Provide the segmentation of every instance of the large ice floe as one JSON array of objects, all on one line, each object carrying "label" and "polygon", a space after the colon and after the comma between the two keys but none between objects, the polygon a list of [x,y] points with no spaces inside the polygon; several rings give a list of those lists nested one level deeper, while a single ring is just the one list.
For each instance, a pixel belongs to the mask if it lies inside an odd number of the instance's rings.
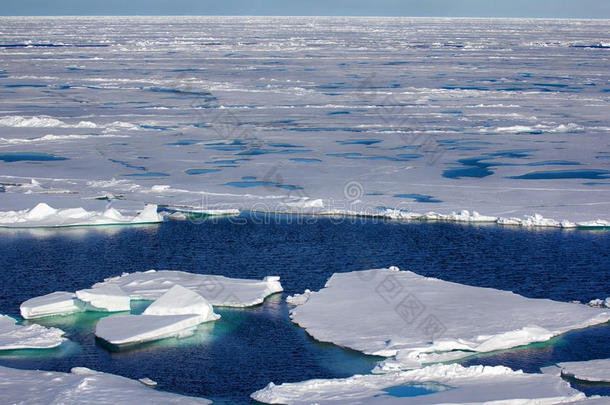
[{"label": "large ice floe", "polygon": [[212,403],[208,399],[189,397],[176,394],[163,392],[147,387],[143,383],[120,376],[99,372],[82,367],[73,368],[70,373],[33,370],[19,370],[0,366],[0,390],[3,403],[12,404],[62,404],[67,405],[104,404],[124,404],[145,403],[151,405],[157,404],[161,405],[170,404],[200,405]]},{"label": "large ice floe", "polygon": [[198,294],[180,285],[176,284],[149,306],[142,315],[130,315],[109,317],[101,319],[97,324],[95,332],[96,336],[111,344],[118,345],[136,344],[171,337],[182,337],[191,335],[197,326],[202,323],[219,319],[219,315],[215,314],[213,309],[207,300]]},{"label": "large ice floe", "polygon": [[276,385],[272,383],[250,396],[257,401],[274,404],[373,404],[464,404],[543,405],[584,399],[585,395],[572,388],[558,376],[539,374],[528,374],[501,366],[472,366],[467,368],[457,364],[445,365],[437,364],[420,369],[380,375],[358,375],[341,379],[314,380]]},{"label": "large ice floe", "polygon": [[598,359],[594,360],[573,362],[566,362],[558,363],[557,366],[559,368],[562,375],[584,381],[599,382],[610,382],[610,359]]},{"label": "large ice floe", "polygon": [[50,328],[35,324],[27,325],[18,325],[14,318],[4,315],[0,315],[0,350],[37,349],[45,349],[57,347],[67,340],[64,336],[64,331],[57,328]]},{"label": "large ice floe", "polygon": [[478,353],[511,348],[536,342],[541,342],[568,331],[606,322],[610,319],[610,311],[578,304],[558,302],[546,299],[531,299],[507,291],[463,285],[427,277],[393,268],[334,274],[320,291],[312,293],[306,302],[291,311],[292,321],[304,328],[311,336],[320,341],[333,343],[369,354],[391,357],[378,365],[374,372],[385,372],[419,367],[423,364],[454,360]]},{"label": "large ice floe", "polygon": [[113,225],[145,224],[163,222],[163,217],[157,213],[157,205],[147,205],[140,213],[135,216],[125,216],[115,209],[109,208],[102,212],[94,211],[88,211],[82,208],[58,209],[53,208],[45,203],[40,203],[30,210],[8,211],[0,212],[0,227],[21,228],[44,227],[67,227],[80,226]]},{"label": "large ice floe", "polygon": [[247,307],[261,304],[267,296],[284,291],[277,276],[268,276],[261,280],[229,278],[223,276],[198,274],[171,270],[151,270],[144,272],[126,273],[118,277],[108,278],[103,282],[95,284],[92,288],[98,288],[110,285],[117,285],[133,299],[155,300],[165,293],[173,286],[177,284],[196,292],[214,306]]}]

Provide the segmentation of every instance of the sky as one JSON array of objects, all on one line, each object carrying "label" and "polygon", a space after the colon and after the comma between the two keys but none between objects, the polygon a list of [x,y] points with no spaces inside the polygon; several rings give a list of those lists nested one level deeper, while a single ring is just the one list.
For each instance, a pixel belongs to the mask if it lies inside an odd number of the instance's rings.
[{"label": "sky", "polygon": [[0,15],[334,15],[357,16],[442,16],[471,17],[547,17],[570,18],[610,18],[610,0],[297,0],[126,0],[0,0]]}]

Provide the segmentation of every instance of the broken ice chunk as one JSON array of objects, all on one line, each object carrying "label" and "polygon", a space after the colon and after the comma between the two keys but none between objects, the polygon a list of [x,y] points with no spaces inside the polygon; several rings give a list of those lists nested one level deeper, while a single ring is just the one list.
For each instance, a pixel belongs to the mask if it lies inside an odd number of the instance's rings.
[{"label": "broken ice chunk", "polygon": [[75,293],[63,292],[59,291],[42,296],[32,298],[22,303],[20,307],[20,311],[23,318],[28,319],[38,318],[47,316],[66,315],[83,311],[84,307],[83,303],[76,299]]},{"label": "broken ice chunk", "polygon": [[64,336],[64,331],[57,328],[49,328],[35,324],[23,326],[18,324],[14,318],[0,314],[0,350],[35,349],[44,349],[57,347],[67,340]]},{"label": "broken ice chunk", "polygon": [[109,312],[130,311],[130,297],[119,287],[115,285],[109,285],[97,288],[80,290],[76,292],[76,297],[87,304],[87,309],[95,311],[107,311]]},{"label": "broken ice chunk", "polygon": [[189,336],[202,321],[201,315],[127,315],[123,316],[114,316],[101,319],[96,326],[95,335],[107,342],[116,345],[138,344],[162,339],[172,337],[182,337]]},{"label": "broken ice chunk", "polygon": [[220,319],[219,315],[215,314],[212,305],[200,295],[178,284],[176,284],[146,309],[143,314],[148,315],[200,315],[203,322]]}]

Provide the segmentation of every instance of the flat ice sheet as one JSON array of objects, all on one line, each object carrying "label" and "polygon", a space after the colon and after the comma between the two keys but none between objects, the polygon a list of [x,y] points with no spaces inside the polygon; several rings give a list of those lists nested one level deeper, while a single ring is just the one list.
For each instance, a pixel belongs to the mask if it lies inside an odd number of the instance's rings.
[{"label": "flat ice sheet", "polygon": [[610,311],[578,304],[558,302],[545,299],[531,299],[506,291],[464,285],[421,276],[409,271],[400,271],[394,268],[334,274],[320,291],[312,293],[306,302],[291,311],[291,319],[319,341],[330,342],[369,354],[396,357],[383,362],[377,371],[382,372],[398,369],[418,367],[423,363],[452,360],[476,353],[510,348],[535,342],[545,341],[567,331],[605,322],[610,319]]},{"label": "flat ice sheet", "polygon": [[64,336],[65,332],[57,328],[50,328],[35,324],[27,325],[18,325],[16,320],[6,315],[0,315],[0,350],[33,349],[45,349],[57,347],[67,340]]},{"label": "flat ice sheet", "polygon": [[284,291],[277,276],[269,276],[261,280],[240,279],[214,275],[206,275],[177,271],[165,270],[159,271],[151,270],[146,272],[137,272],[107,279],[103,282],[95,284],[92,288],[97,288],[109,285],[117,285],[134,299],[142,299],[153,300],[158,298],[165,293],[172,287],[177,284],[190,289],[202,296],[213,306],[246,307],[261,304],[268,295]]},{"label": "flat ice sheet", "polygon": [[62,315],[68,315],[77,312],[85,311],[85,306],[83,302],[77,299],[74,293],[59,291],[44,295],[32,298],[27,300],[20,305],[20,311],[23,318],[28,319],[41,318],[39,317]]},{"label": "flat ice sheet", "polygon": [[137,344],[172,337],[182,337],[190,335],[195,328],[200,324],[207,320],[201,315],[120,315],[103,318],[96,324],[95,335],[109,343],[116,345],[122,345]]},{"label": "flat ice sheet", "polygon": [[201,398],[188,397],[175,394],[162,392],[148,387],[137,381],[114,375],[95,371],[84,368],[74,368],[71,373],[52,372],[35,370],[19,370],[0,366],[0,390],[4,403],[19,404],[57,404],[74,405],[123,404],[144,403],[154,405],[176,404],[195,405],[211,404],[211,401]]},{"label": "flat ice sheet", "polygon": [[143,208],[142,203],[156,203],[195,211],[247,209],[262,211],[372,213],[382,207],[427,216],[472,220],[460,211],[474,211],[507,224],[535,226],[579,225],[606,228],[610,220],[610,164],[607,49],[607,21],[547,20],[534,24],[525,19],[354,18],[310,17],[173,17],[68,17],[60,19],[1,17],[4,29],[0,83],[5,96],[0,101],[0,205],[4,211],[30,209],[42,200],[57,208],[81,207],[101,212],[108,197],[122,214]]},{"label": "flat ice sheet", "polygon": [[558,363],[557,366],[561,368],[561,372],[563,375],[570,376],[577,379],[582,380],[596,382],[610,382],[610,359],[600,359],[598,360],[593,360],[578,362],[568,362]]},{"label": "flat ice sheet", "polygon": [[[260,402],[276,404],[415,404],[484,404],[499,403],[509,405],[522,405],[526,404],[549,405],[567,401],[583,399],[585,395],[570,387],[568,383],[555,376],[539,374],[527,374],[504,367],[474,366],[466,368],[457,364],[447,365],[439,364],[416,370],[382,375],[359,375],[342,379],[315,380],[277,385],[271,383],[266,387],[252,394],[252,398]],[[413,384],[435,389],[431,383],[440,384],[441,391],[409,398],[392,396],[385,389]]]}]

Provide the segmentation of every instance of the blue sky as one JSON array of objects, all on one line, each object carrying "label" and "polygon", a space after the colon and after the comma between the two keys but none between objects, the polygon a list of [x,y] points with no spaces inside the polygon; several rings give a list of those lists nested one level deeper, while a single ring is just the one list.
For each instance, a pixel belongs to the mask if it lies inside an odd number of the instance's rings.
[{"label": "blue sky", "polygon": [[0,0],[0,15],[157,15],[176,14],[199,15],[337,15],[431,16],[518,17],[610,18],[610,0],[411,0],[220,0],[216,1],[204,0]]}]

